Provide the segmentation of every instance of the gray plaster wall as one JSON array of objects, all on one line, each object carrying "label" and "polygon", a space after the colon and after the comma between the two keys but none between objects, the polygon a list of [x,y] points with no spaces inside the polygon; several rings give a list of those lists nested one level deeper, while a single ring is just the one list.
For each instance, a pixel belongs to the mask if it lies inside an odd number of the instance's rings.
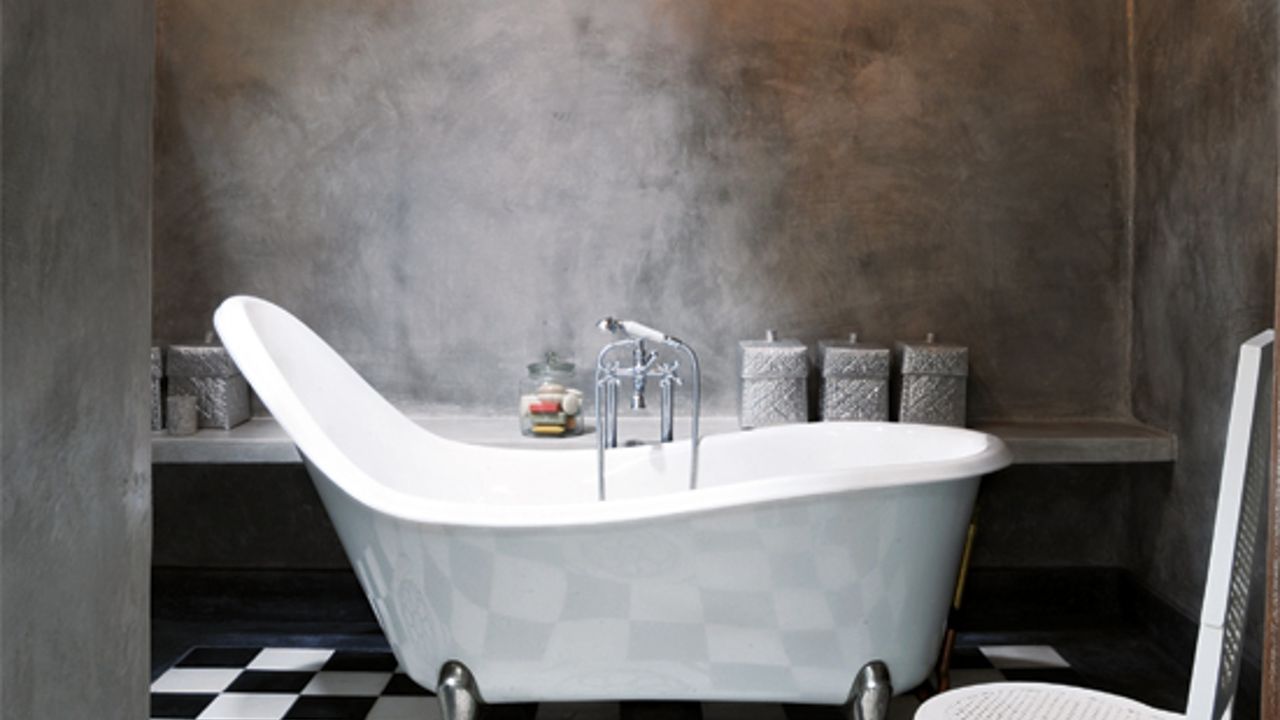
[{"label": "gray plaster wall", "polygon": [[1179,459],[1170,473],[1139,472],[1133,482],[1135,570],[1151,589],[1193,618],[1201,602],[1238,344],[1273,323],[1277,187],[1276,8],[1270,0],[1223,3],[1210,0],[1189,0],[1175,4],[1138,1],[1134,27],[1137,88],[1134,315],[1134,407],[1139,418],[1173,431],[1179,439]]},{"label": "gray plaster wall", "polygon": [[148,716],[149,588],[151,530],[147,390],[149,368],[151,139],[154,8],[148,0],[2,0],[0,30],[0,342],[0,717],[6,720],[115,718],[134,720]]},{"label": "gray plaster wall", "polygon": [[961,0],[709,0],[705,2],[554,0],[159,0],[154,330],[161,342],[201,339],[217,302],[234,292],[261,295],[298,313],[392,399],[434,411],[510,412],[522,367],[550,348],[590,363],[604,339],[592,326],[605,313],[642,319],[691,341],[704,360],[709,411],[734,412],[737,342],[772,328],[807,341],[858,331],[884,343],[932,332],[972,346],[972,416],[1123,416],[1129,409],[1129,250],[1125,236],[1128,172],[1125,7],[1114,0],[1025,3]]}]

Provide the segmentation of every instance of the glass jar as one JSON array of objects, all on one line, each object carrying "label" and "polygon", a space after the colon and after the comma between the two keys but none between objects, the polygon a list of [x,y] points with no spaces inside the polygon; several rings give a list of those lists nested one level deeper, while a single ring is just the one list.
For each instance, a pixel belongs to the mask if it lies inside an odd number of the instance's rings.
[{"label": "glass jar", "polygon": [[521,430],[524,435],[538,437],[561,437],[579,435],[582,431],[583,392],[571,386],[574,380],[574,364],[560,360],[555,353],[548,353],[544,361],[528,364],[528,377],[521,381],[520,404],[520,418]]}]

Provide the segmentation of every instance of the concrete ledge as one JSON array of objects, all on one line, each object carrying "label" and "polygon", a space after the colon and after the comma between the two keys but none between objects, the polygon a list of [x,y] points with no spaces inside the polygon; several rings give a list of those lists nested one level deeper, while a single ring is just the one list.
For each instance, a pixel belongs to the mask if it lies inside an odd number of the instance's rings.
[{"label": "concrete ledge", "polygon": [[[293,445],[275,420],[269,417],[255,417],[248,422],[230,430],[203,429],[191,436],[171,437],[162,432],[152,433],[153,463],[170,464],[278,463],[300,463],[301,459]],[[597,440],[592,426],[581,435],[567,438],[532,438],[521,435],[516,417],[465,417],[411,416],[416,423],[439,436],[460,442],[498,447],[549,450],[572,448],[594,448]],[[642,418],[619,418],[619,438],[624,442],[630,438],[658,438],[658,420]],[[735,417],[708,417],[701,420],[702,436],[735,431],[739,428]],[[687,418],[677,418],[676,439],[688,436]]]},{"label": "concrete ledge", "polygon": [[[1164,462],[1176,459],[1176,441],[1171,434],[1134,422],[1112,421],[1038,421],[1030,422],[983,422],[974,427],[1002,438],[1009,444],[1017,464]],[[226,464],[299,463],[297,451],[277,423],[272,418],[256,418],[229,431],[206,429],[185,437],[172,437],[162,433],[152,433],[152,460],[158,464]],[[427,429],[451,440],[492,446],[543,449],[594,448],[595,435],[590,431],[572,439],[527,438],[519,435],[516,418],[472,417],[416,417],[414,421]],[[620,438],[653,437],[657,435],[657,420],[642,418],[621,418]],[[735,417],[716,416],[702,419],[703,436],[738,430]],[[686,420],[677,421],[677,437],[687,436]]]},{"label": "concrete ledge", "polygon": [[1169,462],[1177,459],[1177,439],[1170,433],[1133,421],[1103,420],[1068,420],[1064,421],[996,421],[975,423],[975,428],[1001,437],[1013,452],[1015,464],[1089,463],[1093,464]]}]

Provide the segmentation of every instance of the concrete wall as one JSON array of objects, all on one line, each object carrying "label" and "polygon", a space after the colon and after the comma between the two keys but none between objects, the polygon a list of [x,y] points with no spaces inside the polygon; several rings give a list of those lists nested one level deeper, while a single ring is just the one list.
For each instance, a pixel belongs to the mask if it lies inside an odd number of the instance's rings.
[{"label": "concrete wall", "polygon": [[[1132,3],[1098,0],[1064,3],[712,0],[703,3],[550,1],[159,0],[154,330],[162,342],[201,338],[217,301],[237,291],[264,295],[299,313],[393,399],[433,410],[508,411],[523,364],[552,347],[589,361],[602,340],[592,322],[606,312],[646,319],[691,341],[704,356],[711,411],[733,411],[734,342],[773,326],[808,341],[853,330],[885,341],[933,330],[973,346],[972,414],[986,417],[1137,415],[1179,435],[1182,457],[1173,468],[1016,469],[987,484],[980,565],[1129,565],[1157,593],[1191,615],[1199,600],[1236,344],[1271,320],[1275,216],[1275,17],[1267,1]],[[203,556],[174,546],[173,564],[238,556],[245,548],[211,546]],[[177,481],[160,500],[180,509],[198,485]],[[334,562],[330,544],[307,563]]]},{"label": "concrete wall", "polygon": [[1129,408],[1129,253],[1125,241],[1125,20],[1123,3],[1108,0],[1061,3],[721,0],[701,2],[554,0],[365,0],[160,0],[155,237],[155,333],[164,342],[201,338],[217,301],[237,291],[263,295],[299,313],[393,399],[434,409],[509,412],[522,367],[550,347],[589,363],[604,339],[592,326],[605,313],[644,319],[690,341],[703,356],[710,411],[733,412],[736,342],[772,327],[810,341],[855,330],[883,342],[933,332],[972,346],[974,416],[1116,416]]},{"label": "concrete wall", "polygon": [[1138,1],[1135,21],[1137,94],[1135,235],[1134,402],[1138,417],[1178,434],[1180,458],[1170,473],[1143,471],[1133,482],[1134,536],[1138,572],[1144,583],[1192,617],[1200,606],[1238,344],[1273,323],[1277,187],[1276,9],[1271,0],[1247,0],[1235,3],[1189,0],[1175,4]]},{"label": "concrete wall", "polygon": [[151,106],[154,13],[148,1],[3,0],[0,4],[0,103],[3,109],[0,125],[0,434],[0,718],[140,718],[148,716],[150,493],[147,398],[150,291]]}]

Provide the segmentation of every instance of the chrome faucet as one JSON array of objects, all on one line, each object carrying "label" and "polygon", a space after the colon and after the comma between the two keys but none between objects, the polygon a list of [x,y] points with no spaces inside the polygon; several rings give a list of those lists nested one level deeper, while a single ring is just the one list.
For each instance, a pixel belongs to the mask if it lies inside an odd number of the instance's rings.
[{"label": "chrome faucet", "polygon": [[[595,381],[599,500],[605,497],[604,471],[605,449],[617,447],[618,392],[623,378],[630,378],[632,389],[630,406],[633,410],[646,408],[645,392],[648,380],[652,378],[658,380],[661,394],[660,411],[660,442],[672,442],[674,434],[674,388],[683,385],[683,380],[679,375],[680,361],[659,362],[659,351],[648,349],[646,342],[663,345],[684,354],[688,359],[693,377],[691,392],[692,397],[690,490],[696,487],[697,454],[699,441],[700,389],[700,370],[696,353],[683,341],[637,322],[606,317],[597,323],[597,327],[613,334],[615,339],[603,347],[598,355]],[[616,357],[624,349],[631,350],[630,367],[624,367]]]}]

